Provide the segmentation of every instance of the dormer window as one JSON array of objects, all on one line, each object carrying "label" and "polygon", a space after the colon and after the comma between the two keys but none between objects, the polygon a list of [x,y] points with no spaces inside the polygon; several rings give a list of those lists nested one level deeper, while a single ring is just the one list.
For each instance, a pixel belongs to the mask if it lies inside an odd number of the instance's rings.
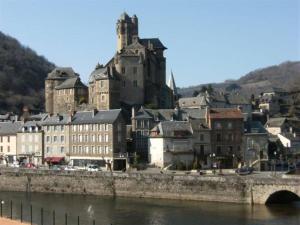
[{"label": "dormer window", "polygon": [[37,127],[35,127],[35,131],[38,132],[39,130],[39,128]]},{"label": "dormer window", "polygon": [[32,132],[33,130],[33,128],[31,127],[29,127],[29,132]]}]

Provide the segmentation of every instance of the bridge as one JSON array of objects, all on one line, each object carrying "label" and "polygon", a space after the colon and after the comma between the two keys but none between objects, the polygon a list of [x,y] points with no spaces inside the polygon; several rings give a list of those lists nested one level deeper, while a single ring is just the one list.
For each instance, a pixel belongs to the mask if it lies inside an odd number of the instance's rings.
[{"label": "bridge", "polygon": [[247,184],[248,184],[250,189],[251,203],[256,204],[261,204],[284,203],[288,203],[294,201],[300,201],[300,176],[292,175],[282,175],[278,176],[259,178],[252,177],[247,180]]}]

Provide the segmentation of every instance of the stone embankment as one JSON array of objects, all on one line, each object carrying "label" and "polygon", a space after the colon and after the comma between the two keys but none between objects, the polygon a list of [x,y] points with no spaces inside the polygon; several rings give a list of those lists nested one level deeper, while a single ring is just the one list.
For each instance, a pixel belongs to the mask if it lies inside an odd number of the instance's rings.
[{"label": "stone embankment", "polygon": [[3,225],[29,225],[26,223],[22,223],[19,221],[12,220],[4,218],[0,218],[0,224]]},{"label": "stone embankment", "polygon": [[286,190],[300,196],[300,180],[295,178],[285,179],[276,177],[248,176],[243,177],[234,175],[226,176],[204,176],[188,174],[183,174],[179,175],[173,174],[152,174],[139,172],[131,173],[90,172],[84,171],[58,171],[18,169],[12,169],[0,168],[0,191],[42,192],[53,193],[64,193],[94,195],[106,195],[115,196],[159,198],[189,200],[210,201],[263,204],[265,203],[270,195],[281,190]]}]

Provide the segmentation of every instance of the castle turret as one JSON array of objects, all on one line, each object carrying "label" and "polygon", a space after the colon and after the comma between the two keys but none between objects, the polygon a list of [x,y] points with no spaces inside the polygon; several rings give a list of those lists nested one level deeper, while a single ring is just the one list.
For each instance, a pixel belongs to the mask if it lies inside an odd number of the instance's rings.
[{"label": "castle turret", "polygon": [[129,17],[125,12],[120,16],[120,18],[117,22],[117,51],[120,52],[125,47],[129,45],[138,39],[138,19],[135,14],[133,17]]}]

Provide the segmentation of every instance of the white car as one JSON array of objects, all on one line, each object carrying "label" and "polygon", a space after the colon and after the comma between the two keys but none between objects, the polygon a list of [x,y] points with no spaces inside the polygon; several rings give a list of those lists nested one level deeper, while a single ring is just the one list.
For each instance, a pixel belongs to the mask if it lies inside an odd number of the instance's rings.
[{"label": "white car", "polygon": [[96,171],[100,171],[99,167],[96,165],[90,165],[87,167],[87,171],[96,172]]},{"label": "white car", "polygon": [[75,168],[71,166],[68,166],[63,169],[66,171],[76,171],[76,169]]}]

